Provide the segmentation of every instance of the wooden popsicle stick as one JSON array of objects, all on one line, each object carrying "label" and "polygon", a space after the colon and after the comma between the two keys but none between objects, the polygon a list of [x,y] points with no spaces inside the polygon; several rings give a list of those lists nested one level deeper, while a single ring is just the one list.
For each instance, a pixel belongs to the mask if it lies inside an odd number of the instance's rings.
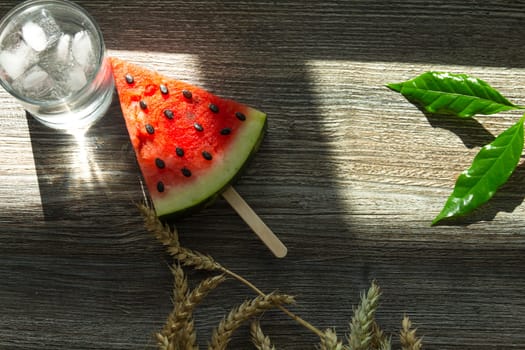
[{"label": "wooden popsicle stick", "polygon": [[222,194],[223,198],[228,202],[239,215],[248,225],[277,258],[281,258],[285,257],[287,253],[287,248],[272,231],[253,210],[232,186],[229,186]]}]

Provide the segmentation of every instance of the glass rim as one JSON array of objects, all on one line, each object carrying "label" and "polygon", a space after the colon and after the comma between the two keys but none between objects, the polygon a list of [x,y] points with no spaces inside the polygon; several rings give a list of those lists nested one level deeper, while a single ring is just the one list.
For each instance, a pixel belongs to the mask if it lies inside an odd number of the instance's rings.
[{"label": "glass rim", "polygon": [[59,5],[77,12],[81,16],[85,17],[95,30],[95,38],[98,42],[100,52],[94,72],[86,83],[81,89],[70,95],[57,100],[47,101],[37,100],[28,98],[22,95],[13,89],[11,84],[0,76],[0,84],[6,91],[19,100],[27,104],[37,106],[45,106],[47,107],[62,104],[68,101],[73,100],[84,93],[89,87],[92,82],[96,79],[103,67],[105,56],[105,45],[102,32],[97,22],[87,10],[72,1],[66,0],[26,0],[9,10],[0,20],[0,36],[10,23],[13,18],[34,6]]}]

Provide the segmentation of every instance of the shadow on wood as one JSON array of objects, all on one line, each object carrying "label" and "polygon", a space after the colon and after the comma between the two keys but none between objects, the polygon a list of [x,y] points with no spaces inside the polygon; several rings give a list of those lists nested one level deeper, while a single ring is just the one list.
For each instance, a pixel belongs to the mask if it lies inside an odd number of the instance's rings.
[{"label": "shadow on wood", "polygon": [[[101,211],[100,202],[105,200],[115,214],[124,206],[116,205],[119,199],[129,206],[132,202],[141,200],[142,192],[139,172],[124,124],[118,102],[114,101],[107,114],[84,134],[73,135],[66,132],[52,129],[41,124],[26,113],[44,215],[46,221],[91,219],[95,217],[99,220],[110,215],[109,211]],[[135,188],[136,195],[130,196],[130,188]],[[138,174],[134,177],[128,176],[135,171]],[[123,152],[114,152],[118,148]]]}]

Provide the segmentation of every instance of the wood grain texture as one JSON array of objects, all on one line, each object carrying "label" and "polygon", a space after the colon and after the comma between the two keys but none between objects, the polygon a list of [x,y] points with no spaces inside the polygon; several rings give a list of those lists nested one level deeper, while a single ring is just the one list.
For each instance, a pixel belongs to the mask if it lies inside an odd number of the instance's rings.
[{"label": "wood grain texture", "polygon": [[[468,166],[479,148],[520,118],[515,112],[462,121],[449,117],[427,115],[384,85],[404,80],[430,69],[472,74],[488,82],[515,103],[525,104],[524,1],[356,1],[175,1],[79,1],[99,22],[110,53],[267,111],[270,127],[261,149],[235,188],[290,249],[284,260],[274,258],[224,200],[177,224],[184,245],[211,255],[267,292],[277,289],[296,296],[298,303],[292,310],[321,329],[333,326],[343,336],[360,293],[375,279],[384,291],[378,319],[385,330],[397,333],[404,313],[408,314],[424,338],[424,349],[522,349],[525,345],[525,235],[525,168],[522,164],[489,204],[455,225],[430,227],[431,219],[439,212],[459,173]],[[154,332],[160,329],[171,308],[170,260],[159,243],[145,231],[135,204],[145,197],[140,175],[117,102],[82,140],[47,129],[31,119],[5,91],[1,90],[0,124],[4,131],[0,146],[0,349],[155,349]],[[230,308],[253,294],[247,289],[229,280],[206,300],[194,315],[200,343],[204,347],[213,329]],[[262,317],[262,327],[279,349],[313,349],[318,339],[280,312],[269,312]],[[249,349],[248,328],[242,328],[231,343],[231,349]],[[18,2],[0,1],[0,16]],[[196,281],[201,275],[192,273],[189,280]]]}]

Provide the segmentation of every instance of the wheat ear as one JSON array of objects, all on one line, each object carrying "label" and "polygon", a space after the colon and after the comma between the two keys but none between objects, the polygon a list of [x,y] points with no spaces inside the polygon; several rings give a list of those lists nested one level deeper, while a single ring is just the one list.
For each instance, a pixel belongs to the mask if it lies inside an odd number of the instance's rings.
[{"label": "wheat ear", "polygon": [[143,217],[145,228],[155,236],[163,245],[167,247],[168,252],[177,260],[181,262],[185,266],[192,267],[196,269],[212,271],[222,271],[225,269],[210,256],[185,248],[180,245],[179,236],[175,227],[172,228],[168,225],[161,222],[156,215],[153,209],[144,204],[140,204],[138,207]]},{"label": "wheat ear", "polygon": [[[219,271],[234,278],[254,291],[261,296],[267,295],[259,289],[255,285],[238,274],[224,267],[214,260],[211,256],[200,253],[180,246],[177,232],[175,228],[172,229],[168,226],[162,224],[156,215],[153,209],[144,204],[140,204],[138,207],[144,219],[146,229],[152,233],[163,245],[167,246],[167,250],[175,259],[180,261],[185,266],[190,266],[197,269],[212,271]],[[324,336],[322,331],[305,320],[291,312],[282,305],[278,305],[279,309],[302,326],[316,334],[321,338]]]},{"label": "wheat ear", "polygon": [[172,311],[169,315],[165,325],[163,329],[159,334],[164,336],[168,339],[172,338],[174,332],[171,331],[173,324],[177,322],[176,317],[177,310],[179,310],[183,304],[184,298],[188,291],[188,286],[187,279],[182,268],[178,264],[171,268],[171,272],[174,277],[173,288],[173,302],[174,306]]},{"label": "wheat ear", "polygon": [[347,349],[338,338],[336,332],[332,329],[326,329],[324,333],[324,337],[322,339],[321,337],[320,347],[319,345],[320,350],[343,350]]},{"label": "wheat ear", "polygon": [[172,334],[182,329],[184,325],[184,321],[190,319],[196,306],[213,290],[226,280],[226,275],[219,275],[217,276],[209,277],[199,283],[199,285],[190,291],[177,302],[166,326],[165,325],[166,334]]},{"label": "wheat ear", "polygon": [[169,225],[164,224],[160,221],[152,208],[145,204],[137,204],[137,207],[141,213],[144,221],[144,225],[146,229],[156,237],[163,245],[168,246],[180,246],[178,233],[175,228],[171,229]]},{"label": "wheat ear", "polygon": [[189,289],[188,284],[187,278],[182,267],[178,264],[174,265],[176,266],[171,267],[171,271],[173,276],[174,276],[173,291],[174,304],[178,307],[182,304]]},{"label": "wheat ear", "polygon": [[157,341],[157,345],[159,350],[171,350],[170,347],[170,343],[168,337],[163,334],[159,332],[160,333],[156,333],[155,336]]},{"label": "wheat ear", "polygon": [[225,269],[210,256],[205,254],[182,247],[175,248],[171,246],[168,247],[168,251],[173,257],[179,261],[185,266],[200,270],[213,271],[224,271]]},{"label": "wheat ear", "polygon": [[176,345],[175,349],[180,349],[187,350],[192,349],[197,349],[196,340],[196,332],[194,326],[193,315],[193,311],[198,304],[213,290],[226,279],[225,275],[220,275],[207,278],[199,283],[193,290],[188,291],[185,277],[181,267],[177,266],[174,270],[175,281],[176,280],[174,289],[175,297],[174,309],[170,314],[167,322],[161,333],[168,338],[170,344]]},{"label": "wheat ear", "polygon": [[366,293],[362,293],[360,303],[354,312],[350,325],[350,333],[348,341],[349,348],[352,350],[366,350],[370,349],[373,338],[373,334],[375,318],[375,313],[379,304],[380,292],[378,285],[374,282],[372,282],[371,286]]},{"label": "wheat ear", "polygon": [[409,318],[409,317],[405,315],[402,321],[402,328],[400,332],[400,342],[403,350],[422,350],[422,339],[416,336],[416,329],[412,329],[412,323]]},{"label": "wheat ear", "polygon": [[373,323],[372,332],[372,336],[371,345],[373,349],[382,350],[391,350],[391,337],[385,335],[385,334],[375,320]]},{"label": "wheat ear", "polygon": [[178,332],[174,333],[170,340],[170,344],[173,344],[175,350],[198,350],[197,339],[194,322],[192,315],[186,319],[181,322],[182,328]]},{"label": "wheat ear", "polygon": [[257,350],[275,350],[275,348],[272,344],[270,338],[264,334],[260,326],[260,321],[254,320],[250,326],[250,331],[252,342]]},{"label": "wheat ear", "polygon": [[[173,290],[174,306],[173,311],[169,314],[168,319],[161,332],[157,334],[157,339],[160,347],[164,350],[167,341],[168,349],[197,350],[196,339],[197,337],[191,312],[184,312],[181,317],[180,311],[184,308],[188,292],[188,285],[186,276],[180,265],[176,265],[170,269],[174,277]],[[173,325],[177,325],[176,329]]]},{"label": "wheat ear", "polygon": [[[176,335],[177,331],[183,328],[194,333],[195,331],[190,323],[191,319],[191,314],[184,313],[184,317],[180,317],[180,311],[184,304],[186,295],[189,289],[187,279],[182,267],[177,263],[171,270],[174,277],[173,290],[173,304],[174,306],[172,312],[169,314],[168,319],[161,333],[167,337],[169,341],[175,343],[181,348],[181,343],[188,342],[192,337]],[[175,323],[179,327],[174,327]]]},{"label": "wheat ear", "polygon": [[278,305],[294,303],[294,300],[292,296],[281,294],[271,294],[263,296],[258,296],[251,300],[246,301],[239,306],[234,308],[219,324],[218,327],[213,330],[211,341],[208,346],[208,350],[225,350],[227,345],[229,342],[234,331],[246,321],[267,310],[274,308]]}]

